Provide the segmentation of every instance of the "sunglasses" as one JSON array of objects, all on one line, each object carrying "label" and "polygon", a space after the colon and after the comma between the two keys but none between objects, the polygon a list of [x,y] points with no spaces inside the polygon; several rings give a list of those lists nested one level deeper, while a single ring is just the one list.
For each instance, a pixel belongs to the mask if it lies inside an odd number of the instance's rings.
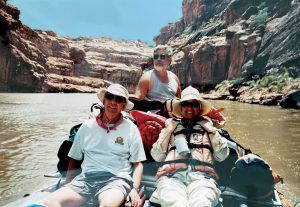
[{"label": "sunglasses", "polygon": [[189,101],[183,101],[182,103],[181,101],[181,106],[184,107],[186,107],[191,106],[197,108],[195,107],[200,107],[200,103],[197,101],[187,102]]},{"label": "sunglasses", "polygon": [[112,94],[108,92],[106,92],[105,97],[107,100],[113,100],[113,99],[118,103],[126,103],[126,99],[124,97]]},{"label": "sunglasses", "polygon": [[159,59],[163,60],[169,57],[167,54],[154,54],[153,57],[153,59]]}]

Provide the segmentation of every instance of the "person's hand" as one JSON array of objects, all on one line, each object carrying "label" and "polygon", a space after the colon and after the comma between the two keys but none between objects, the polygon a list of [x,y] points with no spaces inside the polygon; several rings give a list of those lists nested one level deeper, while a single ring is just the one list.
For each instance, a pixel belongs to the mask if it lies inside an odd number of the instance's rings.
[{"label": "person's hand", "polygon": [[277,184],[279,182],[283,183],[283,179],[280,175],[273,171],[272,173],[274,180],[274,184]]},{"label": "person's hand", "polygon": [[137,188],[132,188],[132,189],[129,194],[129,198],[131,202],[131,206],[134,207],[140,207],[141,205],[141,200],[139,195],[136,189]]},{"label": "person's hand", "polygon": [[225,117],[219,112],[221,112],[225,109],[222,107],[217,109],[213,108],[206,114],[204,115],[210,117],[211,119],[218,120],[220,122],[225,121]]}]

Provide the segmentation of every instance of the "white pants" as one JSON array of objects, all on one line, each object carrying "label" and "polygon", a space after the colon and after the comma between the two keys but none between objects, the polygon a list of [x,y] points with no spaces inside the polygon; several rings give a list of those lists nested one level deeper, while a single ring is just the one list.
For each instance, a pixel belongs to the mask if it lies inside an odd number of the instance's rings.
[{"label": "white pants", "polygon": [[157,184],[157,190],[160,202],[162,207],[213,207],[217,205],[220,194],[221,193],[217,186],[216,181],[205,174],[197,171],[192,172],[189,170],[177,172],[170,177],[164,176],[158,179]]}]

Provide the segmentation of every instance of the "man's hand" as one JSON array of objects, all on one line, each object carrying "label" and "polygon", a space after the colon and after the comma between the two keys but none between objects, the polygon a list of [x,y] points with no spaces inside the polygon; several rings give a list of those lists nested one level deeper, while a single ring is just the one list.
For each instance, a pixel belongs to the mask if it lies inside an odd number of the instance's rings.
[{"label": "man's hand", "polygon": [[131,206],[134,207],[140,207],[141,205],[141,199],[138,193],[136,188],[132,188],[132,189],[129,194],[129,198],[131,202]]}]

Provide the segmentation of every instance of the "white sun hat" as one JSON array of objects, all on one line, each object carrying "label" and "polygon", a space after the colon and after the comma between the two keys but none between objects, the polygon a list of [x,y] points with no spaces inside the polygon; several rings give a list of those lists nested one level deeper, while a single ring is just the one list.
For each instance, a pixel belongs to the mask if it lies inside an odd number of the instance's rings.
[{"label": "white sun hat", "polygon": [[181,102],[186,101],[193,100],[197,100],[200,104],[201,109],[200,116],[201,116],[208,113],[211,109],[212,107],[210,103],[202,98],[201,97],[199,91],[191,86],[189,86],[183,90],[181,94],[181,99],[174,99],[172,105],[173,110],[172,111],[173,115],[174,115],[179,118],[182,118],[181,107]]},{"label": "white sun hat", "polygon": [[103,103],[105,94],[107,92],[111,93],[111,94],[124,97],[126,100],[126,104],[127,102],[126,108],[127,110],[131,110],[134,106],[134,104],[127,98],[129,98],[129,94],[126,88],[119,84],[112,84],[106,89],[101,89],[99,93],[97,95],[100,101]]}]

